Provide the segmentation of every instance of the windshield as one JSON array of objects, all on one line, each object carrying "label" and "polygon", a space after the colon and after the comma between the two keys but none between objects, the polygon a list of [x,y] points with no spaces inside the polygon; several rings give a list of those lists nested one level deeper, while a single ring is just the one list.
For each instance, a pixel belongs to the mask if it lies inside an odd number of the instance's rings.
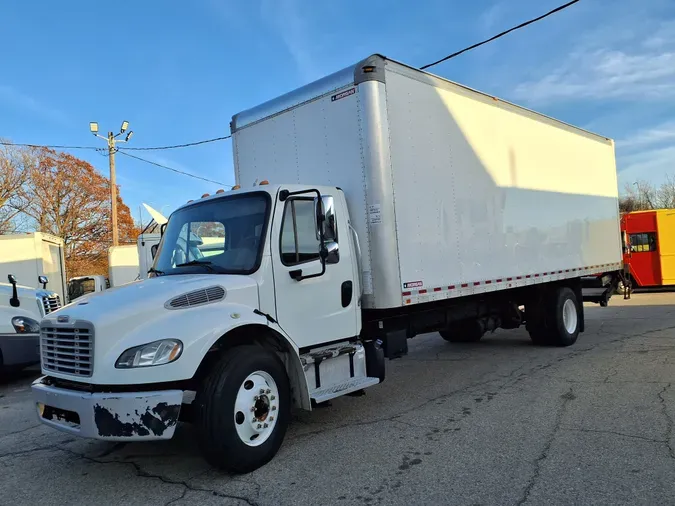
[{"label": "windshield", "polygon": [[96,288],[95,281],[93,278],[84,278],[80,279],[74,279],[69,281],[68,286],[68,300],[72,301],[86,294],[90,293],[95,292]]},{"label": "windshield", "polygon": [[269,209],[269,196],[265,193],[253,193],[211,200],[181,209],[171,215],[154,263],[152,272],[159,275],[194,273],[250,274],[258,268]]}]

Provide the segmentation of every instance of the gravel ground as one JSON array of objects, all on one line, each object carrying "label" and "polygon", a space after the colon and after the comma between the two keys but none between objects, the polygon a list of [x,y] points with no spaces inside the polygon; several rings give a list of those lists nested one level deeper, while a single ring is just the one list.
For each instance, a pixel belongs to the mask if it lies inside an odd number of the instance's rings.
[{"label": "gravel ground", "polygon": [[409,356],[389,363],[386,383],[369,389],[366,396],[336,399],[330,407],[296,415],[281,451],[271,463],[250,475],[231,477],[207,467],[195,448],[191,425],[182,425],[172,441],[153,443],[113,444],[77,439],[37,424],[28,386],[38,372],[32,370],[0,382],[0,505],[148,504],[365,505],[455,504],[470,505],[612,504],[675,504],[675,387],[675,293],[635,294],[630,302],[614,298],[608,308],[587,307],[587,330],[575,346],[565,349],[532,347],[525,330],[496,333],[473,345],[448,344],[435,334],[412,339]]}]

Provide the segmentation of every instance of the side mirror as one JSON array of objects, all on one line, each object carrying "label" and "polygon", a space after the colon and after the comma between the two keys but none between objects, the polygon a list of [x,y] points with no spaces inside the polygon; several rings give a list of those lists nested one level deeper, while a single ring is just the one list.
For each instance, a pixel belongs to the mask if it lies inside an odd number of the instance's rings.
[{"label": "side mirror", "polygon": [[337,241],[337,226],[335,214],[335,206],[333,196],[327,195],[323,195],[321,199],[317,198],[314,199],[315,209],[315,214],[317,222],[317,230],[318,240],[322,235],[318,232],[321,226],[323,233],[323,239],[326,243]]},{"label": "side mirror", "polygon": [[325,246],[322,250],[322,256],[326,264],[335,264],[339,262],[339,246],[337,242],[333,241],[328,241]]},{"label": "side mirror", "polygon": [[12,296],[9,301],[11,307],[20,307],[20,302],[18,298],[17,284],[17,280],[15,275],[9,274],[7,279],[12,286]]},{"label": "side mirror", "polygon": [[46,286],[48,282],[48,277],[43,275],[39,276],[38,275],[38,279],[39,283],[43,285],[43,289],[46,289]]},{"label": "side mirror", "polygon": [[156,255],[158,249],[158,245],[156,244],[152,246],[150,250],[151,254],[151,257],[154,259]]}]

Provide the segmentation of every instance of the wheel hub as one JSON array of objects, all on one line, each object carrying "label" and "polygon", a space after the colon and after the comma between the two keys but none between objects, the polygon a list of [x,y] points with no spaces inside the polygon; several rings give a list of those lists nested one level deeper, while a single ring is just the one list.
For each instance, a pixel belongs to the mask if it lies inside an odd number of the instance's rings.
[{"label": "wheel hub", "polygon": [[577,309],[575,304],[573,300],[569,299],[564,301],[562,313],[563,320],[563,324],[566,330],[569,334],[573,334],[577,330],[578,318]]},{"label": "wheel hub", "polygon": [[238,435],[242,442],[249,446],[259,446],[269,439],[275,427],[279,404],[279,392],[275,381],[269,374],[263,371],[256,371],[248,376],[240,387],[235,401],[234,414],[235,427]]}]

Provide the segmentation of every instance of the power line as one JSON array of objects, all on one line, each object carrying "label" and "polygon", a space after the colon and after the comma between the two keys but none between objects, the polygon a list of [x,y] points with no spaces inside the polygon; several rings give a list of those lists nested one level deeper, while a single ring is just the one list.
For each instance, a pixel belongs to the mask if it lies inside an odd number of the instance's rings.
[{"label": "power line", "polygon": [[0,145],[10,146],[25,147],[39,148],[62,149],[73,149],[96,150],[100,150],[101,148],[90,146],[79,146],[57,145],[48,145],[30,144],[22,143],[4,142],[0,142]]},{"label": "power line", "polygon": [[179,148],[194,146],[214,142],[224,140],[231,138],[231,135],[209,139],[188,143],[174,145],[151,147],[137,147],[119,148],[125,150],[137,150],[141,151],[158,150],[163,150]]},{"label": "power line", "polygon": [[130,154],[120,150],[119,153],[126,156],[167,170],[168,170],[197,179],[217,184],[222,186],[226,186],[231,187],[230,185],[226,185],[223,183],[192,174],[164,165]]},{"label": "power line", "polygon": [[524,27],[541,20],[553,14],[563,10],[578,2],[580,0],[573,0],[552,10],[540,16],[520,24],[483,41],[479,42],[447,56],[432,63],[420,67],[421,71],[448,60],[483,45],[493,41],[510,33]]},{"label": "power line", "polygon": [[[163,150],[195,146],[204,144],[214,142],[230,139],[231,135],[203,140],[188,143],[163,146],[139,147],[131,147],[117,148],[120,150],[136,150],[140,151]],[[23,147],[41,148],[60,149],[72,149],[95,150],[100,150],[102,149],[92,146],[80,146],[58,145],[48,145],[6,142],[0,142],[0,145]]]}]

